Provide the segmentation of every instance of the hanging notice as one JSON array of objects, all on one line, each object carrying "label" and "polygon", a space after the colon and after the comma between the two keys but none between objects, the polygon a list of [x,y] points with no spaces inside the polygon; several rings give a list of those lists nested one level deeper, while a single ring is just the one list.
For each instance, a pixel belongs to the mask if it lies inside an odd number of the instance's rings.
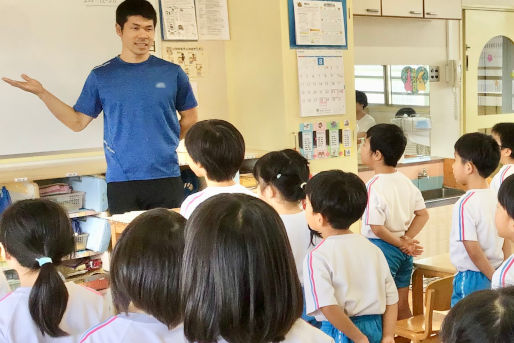
[{"label": "hanging notice", "polygon": [[339,1],[294,1],[294,10],[296,41],[296,45],[312,45],[335,46],[346,46],[346,36],[343,7],[343,3]]},{"label": "hanging notice", "polygon": [[227,4],[227,0],[196,0],[196,12],[198,27],[198,35],[200,40],[230,40]]},{"label": "hanging notice", "polygon": [[341,129],[341,123],[337,121],[332,121],[326,122],[321,121],[313,123],[301,123],[299,127],[298,140],[300,152],[305,158],[310,160],[315,159],[322,159],[342,156],[344,153],[347,157],[346,151],[351,149],[344,149],[351,147],[351,143],[345,142],[346,131],[351,131],[348,129]]},{"label": "hanging notice", "polygon": [[185,71],[189,78],[195,79],[204,77],[206,70],[204,52],[204,48],[199,46],[184,46],[180,47],[170,46],[169,43],[163,43],[162,54],[164,60],[177,64]]},{"label": "hanging notice", "polygon": [[196,21],[194,0],[160,0],[160,7],[162,23],[162,32],[163,40],[198,40],[198,35]]},{"label": "hanging notice", "polygon": [[342,52],[338,50],[297,50],[298,73],[301,116],[338,115],[345,113],[345,87],[343,61]]}]

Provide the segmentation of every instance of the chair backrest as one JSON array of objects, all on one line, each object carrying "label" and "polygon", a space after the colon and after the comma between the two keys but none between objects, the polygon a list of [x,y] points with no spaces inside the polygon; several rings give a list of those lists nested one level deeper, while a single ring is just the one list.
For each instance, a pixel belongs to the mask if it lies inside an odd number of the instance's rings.
[{"label": "chair backrest", "polygon": [[450,310],[451,306],[451,297],[453,290],[453,276],[448,276],[450,277],[445,277],[432,282],[427,286],[427,295],[432,292],[431,300],[432,304],[430,309],[426,306],[426,310],[430,310],[443,311]]}]

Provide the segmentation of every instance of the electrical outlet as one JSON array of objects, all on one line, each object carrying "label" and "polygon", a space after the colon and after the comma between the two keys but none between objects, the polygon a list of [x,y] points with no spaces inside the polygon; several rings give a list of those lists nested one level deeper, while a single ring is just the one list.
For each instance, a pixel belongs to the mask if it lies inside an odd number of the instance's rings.
[{"label": "electrical outlet", "polygon": [[429,75],[430,77],[429,81],[432,82],[436,82],[440,81],[439,72],[439,66],[430,66],[430,70]]}]

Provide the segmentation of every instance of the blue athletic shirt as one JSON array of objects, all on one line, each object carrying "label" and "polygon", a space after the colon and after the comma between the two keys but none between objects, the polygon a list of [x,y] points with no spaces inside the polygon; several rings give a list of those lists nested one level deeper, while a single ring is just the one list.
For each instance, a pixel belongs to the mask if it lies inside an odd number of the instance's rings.
[{"label": "blue athletic shirt", "polygon": [[104,148],[107,164],[106,178],[108,182],[154,179],[179,176],[180,172],[176,150],[180,134],[180,126],[176,112],[190,109],[196,107],[197,103],[187,76],[179,66],[151,55],[148,60],[141,63],[128,63],[116,57],[93,69],[87,78],[81,94],[74,107],[75,111],[83,113],[95,119],[103,109],[104,115]]}]

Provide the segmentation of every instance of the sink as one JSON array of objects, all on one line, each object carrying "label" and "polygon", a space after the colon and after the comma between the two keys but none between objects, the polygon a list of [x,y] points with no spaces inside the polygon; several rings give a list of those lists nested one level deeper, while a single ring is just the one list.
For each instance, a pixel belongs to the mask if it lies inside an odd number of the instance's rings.
[{"label": "sink", "polygon": [[442,200],[451,199],[455,199],[459,197],[465,193],[465,191],[459,189],[443,187],[443,188],[434,189],[430,190],[426,190],[421,192],[424,199],[426,203],[428,202],[432,202]]}]

